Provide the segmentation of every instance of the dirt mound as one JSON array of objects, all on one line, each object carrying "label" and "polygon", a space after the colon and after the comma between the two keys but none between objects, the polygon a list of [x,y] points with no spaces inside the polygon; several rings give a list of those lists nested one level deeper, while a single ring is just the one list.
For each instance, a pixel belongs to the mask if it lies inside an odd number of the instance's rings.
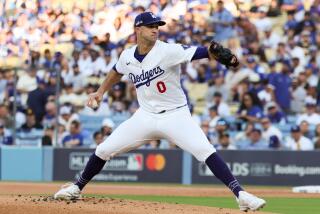
[{"label": "dirt mound", "polygon": [[[159,213],[164,214],[189,214],[227,213],[231,214],[238,213],[244,213],[237,210],[209,207],[178,204],[171,204],[155,202],[150,202],[116,199],[108,197],[102,198],[85,198],[81,200],[73,201],[60,201],[54,200],[47,195],[52,195],[60,188],[61,184],[57,183],[30,183],[8,182],[0,182],[0,214],[5,213],[16,214],[25,213],[23,214],[45,213],[54,214],[58,213],[77,214],[82,213],[97,214],[101,213],[108,214],[155,214]],[[232,194],[227,188],[214,186],[176,186],[154,185],[148,185],[104,184],[98,184],[90,183],[85,189],[84,194],[91,194],[110,195],[114,194],[121,195],[146,195],[179,196],[231,196]],[[248,188],[249,191],[263,197],[267,196],[278,197],[316,197],[320,198],[320,194],[293,194],[289,188]]]},{"label": "dirt mound", "polygon": [[108,214],[148,214],[152,213],[171,214],[182,214],[186,213],[199,214],[211,213],[228,214],[243,213],[239,211],[230,209],[187,205],[177,204],[171,204],[155,202],[147,202],[106,198],[86,198],[79,200],[67,201],[55,200],[51,197],[39,196],[24,196],[18,195],[16,196],[0,196],[0,213],[20,214],[22,213],[26,214],[43,213],[54,214],[58,213],[73,214],[85,213],[92,214],[97,214],[101,213]]}]

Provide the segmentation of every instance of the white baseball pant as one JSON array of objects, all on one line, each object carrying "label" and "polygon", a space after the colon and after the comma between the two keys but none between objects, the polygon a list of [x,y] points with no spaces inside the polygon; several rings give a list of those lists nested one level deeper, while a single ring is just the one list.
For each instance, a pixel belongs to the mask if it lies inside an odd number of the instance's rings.
[{"label": "white baseball pant", "polygon": [[148,112],[140,108],[135,112],[133,116],[124,122],[112,132],[112,134],[104,140],[104,142],[97,146],[95,153],[97,156],[104,160],[108,160],[116,155],[129,151],[144,144],[150,140],[159,139],[166,139],[174,143],[182,149],[187,151],[194,155],[197,160],[204,162],[212,153],[216,152],[215,148],[209,142],[207,138],[197,123],[192,118],[187,106],[176,109],[167,111],[166,112],[157,114]]}]

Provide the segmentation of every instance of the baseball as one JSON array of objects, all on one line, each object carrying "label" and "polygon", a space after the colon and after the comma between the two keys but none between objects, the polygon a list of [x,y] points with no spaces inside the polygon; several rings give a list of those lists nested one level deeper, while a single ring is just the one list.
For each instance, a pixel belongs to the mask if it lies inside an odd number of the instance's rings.
[{"label": "baseball", "polygon": [[92,105],[91,105],[93,109],[97,109],[99,106],[98,102],[94,99],[93,101],[92,99]]}]

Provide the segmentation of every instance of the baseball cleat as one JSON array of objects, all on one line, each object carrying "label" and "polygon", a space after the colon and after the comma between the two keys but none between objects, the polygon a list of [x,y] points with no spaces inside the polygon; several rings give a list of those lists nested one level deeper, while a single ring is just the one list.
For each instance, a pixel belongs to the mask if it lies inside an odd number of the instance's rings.
[{"label": "baseball cleat", "polygon": [[81,198],[81,192],[78,186],[72,183],[68,183],[64,185],[63,185],[61,189],[56,193],[54,195],[54,199],[72,200],[79,199]]},{"label": "baseball cleat", "polygon": [[256,211],[264,207],[266,203],[266,201],[253,195],[249,193],[244,191],[240,191],[239,193],[239,197],[235,199],[239,205],[240,210],[245,212],[249,210],[254,211]]}]

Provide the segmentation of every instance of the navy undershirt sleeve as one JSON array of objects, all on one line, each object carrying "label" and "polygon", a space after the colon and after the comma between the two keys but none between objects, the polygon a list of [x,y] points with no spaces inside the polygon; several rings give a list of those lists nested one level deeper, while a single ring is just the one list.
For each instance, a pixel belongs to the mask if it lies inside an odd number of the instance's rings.
[{"label": "navy undershirt sleeve", "polygon": [[113,67],[113,70],[118,73],[118,74],[123,75],[123,74],[119,72],[116,68],[116,63]]},{"label": "navy undershirt sleeve", "polygon": [[209,56],[208,52],[207,47],[197,47],[197,48],[191,60],[191,61],[196,60],[198,59],[209,58]]}]

